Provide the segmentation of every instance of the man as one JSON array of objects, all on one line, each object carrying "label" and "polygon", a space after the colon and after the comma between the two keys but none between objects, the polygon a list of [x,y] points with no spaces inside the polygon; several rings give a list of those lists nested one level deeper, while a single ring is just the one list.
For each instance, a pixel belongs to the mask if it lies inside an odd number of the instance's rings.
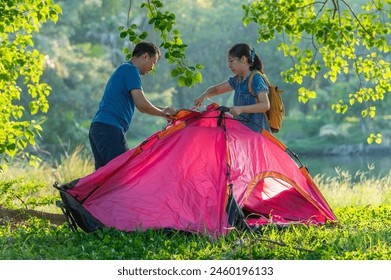
[{"label": "man", "polygon": [[118,67],[113,73],[107,82],[105,90],[97,112],[91,123],[89,134],[90,142],[95,161],[95,170],[107,164],[111,160],[123,153],[129,149],[125,138],[125,134],[129,128],[134,112],[135,107],[142,113],[163,117],[167,117],[176,113],[175,109],[171,107],[163,108],[155,106],[147,99],[144,93],[141,80],[141,75],[144,75],[151,71],[160,58],[160,51],[157,46],[149,42],[140,42],[135,47],[132,54],[132,58]]}]

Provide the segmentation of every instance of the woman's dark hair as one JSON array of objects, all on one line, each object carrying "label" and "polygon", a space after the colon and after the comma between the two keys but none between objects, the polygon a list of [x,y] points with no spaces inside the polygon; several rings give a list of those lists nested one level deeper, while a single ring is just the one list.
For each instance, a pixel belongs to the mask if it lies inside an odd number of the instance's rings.
[{"label": "woman's dark hair", "polygon": [[157,55],[159,60],[161,55],[159,48],[154,44],[150,42],[139,42],[135,47],[132,53],[132,56],[135,57],[139,57],[145,53],[148,53],[149,57]]},{"label": "woman's dark hair", "polygon": [[240,58],[244,55],[247,59],[250,65],[250,69],[251,71],[256,69],[263,73],[263,66],[261,61],[259,57],[255,52],[255,49],[250,47],[248,44],[244,43],[238,43],[229,49],[228,53],[231,57]]}]

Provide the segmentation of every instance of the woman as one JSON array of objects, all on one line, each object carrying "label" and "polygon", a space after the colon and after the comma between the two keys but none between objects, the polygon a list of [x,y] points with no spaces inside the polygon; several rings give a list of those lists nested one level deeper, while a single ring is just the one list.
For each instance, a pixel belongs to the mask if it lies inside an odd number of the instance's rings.
[{"label": "woman", "polygon": [[252,84],[253,94],[250,93],[248,84],[250,76],[253,70],[258,70],[263,74],[262,63],[259,57],[249,45],[244,43],[240,43],[233,46],[228,52],[228,63],[231,70],[235,75],[230,77],[228,80],[210,87],[194,101],[195,106],[201,106],[203,101],[208,98],[235,90],[234,101],[234,106],[230,108],[230,113],[245,125],[254,131],[259,132],[263,129],[271,131],[265,113],[270,107],[268,95],[269,91],[268,84],[259,72],[253,76]]}]

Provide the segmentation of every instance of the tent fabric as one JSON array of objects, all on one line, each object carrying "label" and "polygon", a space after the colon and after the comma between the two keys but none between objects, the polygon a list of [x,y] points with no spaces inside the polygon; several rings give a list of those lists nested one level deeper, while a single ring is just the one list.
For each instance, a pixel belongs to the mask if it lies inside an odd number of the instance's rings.
[{"label": "tent fabric", "polygon": [[117,157],[103,167],[89,175],[59,187],[67,212],[83,230],[90,232],[102,227],[111,227],[119,230],[128,231],[165,228],[216,235],[226,235],[238,221],[250,226],[257,226],[272,223],[282,224],[299,223],[308,223],[321,224],[337,219],[304,166],[299,166],[287,151],[286,146],[271,134],[264,130],[260,133],[254,132],[226,113],[227,109],[212,103],[204,112],[185,110],[180,111],[173,121],[162,130],[152,135],[137,147]]}]

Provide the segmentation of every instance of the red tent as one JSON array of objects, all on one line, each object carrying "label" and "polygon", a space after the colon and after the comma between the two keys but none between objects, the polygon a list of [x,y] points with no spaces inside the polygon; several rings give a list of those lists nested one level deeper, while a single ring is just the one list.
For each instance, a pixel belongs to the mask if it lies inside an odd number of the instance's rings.
[{"label": "red tent", "polygon": [[300,162],[296,155],[294,160],[286,146],[265,130],[260,133],[254,132],[227,114],[227,108],[212,104],[203,112],[182,110],[166,128],[152,135],[140,145],[116,158],[92,174],[59,187],[66,215],[74,227],[78,226],[88,232],[104,227],[112,227],[120,230],[129,231],[166,228],[217,235],[225,235],[233,226],[257,226],[272,223],[278,224],[305,223],[321,224],[337,219],[304,166]]}]

